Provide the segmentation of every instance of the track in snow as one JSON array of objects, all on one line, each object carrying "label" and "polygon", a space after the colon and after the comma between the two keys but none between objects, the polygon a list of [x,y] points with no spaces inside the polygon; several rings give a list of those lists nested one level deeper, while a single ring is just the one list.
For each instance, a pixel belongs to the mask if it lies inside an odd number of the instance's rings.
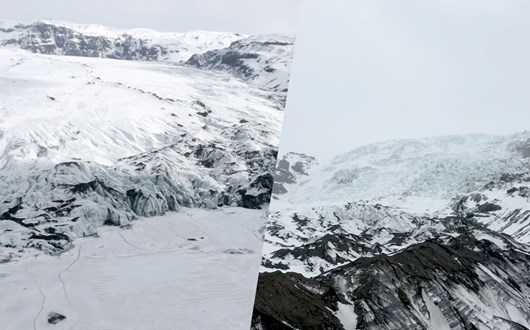
[{"label": "track in snow", "polygon": [[[32,328],[35,317],[35,329],[82,329],[95,328],[144,329],[148,328],[173,329],[246,329],[249,324],[262,243],[255,234],[264,223],[264,212],[237,208],[226,208],[218,210],[185,209],[182,213],[174,213],[134,222],[130,231],[112,227],[99,228],[99,236],[75,240],[75,248],[59,256],[40,256],[2,265],[2,275],[0,279],[0,324],[6,329],[21,329]],[[46,315],[52,311],[65,315],[66,319],[55,325],[47,324]],[[123,235],[127,237],[128,243],[123,239]],[[63,289],[69,293],[66,298]],[[58,272],[64,283],[59,280]]]}]

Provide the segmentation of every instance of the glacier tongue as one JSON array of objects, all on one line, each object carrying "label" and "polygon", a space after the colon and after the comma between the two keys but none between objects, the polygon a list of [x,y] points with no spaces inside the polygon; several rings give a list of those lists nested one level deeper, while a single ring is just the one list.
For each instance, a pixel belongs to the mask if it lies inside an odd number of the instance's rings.
[{"label": "glacier tongue", "polygon": [[138,216],[154,216],[183,206],[207,208],[231,205],[257,209],[269,201],[282,117],[282,105],[268,91],[235,79],[226,73],[158,63],[41,55],[4,47],[0,52],[1,117],[0,122],[0,191],[1,244],[8,255],[17,255],[20,249],[35,248],[51,253],[67,248],[72,238],[93,235],[99,225],[127,226]]}]

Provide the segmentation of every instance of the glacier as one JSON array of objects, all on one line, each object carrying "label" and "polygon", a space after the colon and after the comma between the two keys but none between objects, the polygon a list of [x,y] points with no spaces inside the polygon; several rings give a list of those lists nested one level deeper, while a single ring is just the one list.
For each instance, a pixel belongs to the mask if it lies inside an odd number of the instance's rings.
[{"label": "glacier", "polygon": [[529,155],[530,131],[506,135],[476,134],[387,141],[363,146],[325,161],[303,154],[290,152],[281,156],[277,166],[253,317],[253,329],[423,329],[530,329],[529,283],[530,251],[530,211],[529,204],[530,160]]},{"label": "glacier", "polygon": [[[244,328],[250,321],[252,302],[259,264],[265,214],[271,194],[294,38],[282,35],[250,36],[234,33],[198,31],[182,33],[162,32],[145,29],[120,30],[102,26],[43,20],[29,23],[0,21],[0,293],[2,297],[0,324],[11,329],[156,328]],[[225,58],[232,58],[228,65],[217,66]],[[200,65],[190,62],[190,58],[201,58]],[[241,69],[253,74],[240,75]]]}]

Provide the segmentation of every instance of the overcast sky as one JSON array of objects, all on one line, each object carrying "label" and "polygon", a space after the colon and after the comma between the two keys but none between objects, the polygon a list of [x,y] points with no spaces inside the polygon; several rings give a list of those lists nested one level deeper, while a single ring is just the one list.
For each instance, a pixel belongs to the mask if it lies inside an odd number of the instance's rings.
[{"label": "overcast sky", "polygon": [[297,41],[280,150],[282,154],[291,151],[300,151],[327,158],[364,144],[390,139],[466,133],[484,133],[505,134],[530,129],[530,1],[446,0],[389,1],[373,0],[348,1],[344,0],[315,1],[307,0],[302,6],[297,33]]},{"label": "overcast sky", "polygon": [[2,19],[29,21],[41,19],[51,19],[64,20],[79,23],[95,23],[118,28],[149,28],[158,30],[175,32],[195,30],[204,30],[228,32],[236,32],[248,34],[264,34],[277,32],[286,33],[296,32],[296,26],[301,0],[151,0],[15,0],[11,1],[3,1],[0,15]]}]

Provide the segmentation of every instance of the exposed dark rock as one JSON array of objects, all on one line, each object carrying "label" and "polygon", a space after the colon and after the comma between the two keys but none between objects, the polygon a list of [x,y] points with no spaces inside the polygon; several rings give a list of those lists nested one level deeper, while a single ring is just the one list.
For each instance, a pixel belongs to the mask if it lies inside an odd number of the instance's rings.
[{"label": "exposed dark rock", "polygon": [[[221,65],[226,65],[232,67],[237,67],[238,74],[245,78],[250,78],[254,73],[254,69],[246,65],[245,64],[244,59],[258,58],[258,54],[248,53],[242,53],[235,51],[229,51],[215,56],[220,56],[214,59],[210,59],[210,61],[219,61]],[[212,51],[202,55],[194,54],[186,63],[193,66],[200,67],[202,66],[202,61],[198,58],[201,56],[210,55],[217,53],[214,51]]]},{"label": "exposed dark rock", "polygon": [[35,239],[51,241],[59,241],[63,240],[65,241],[69,241],[69,237],[67,235],[60,233],[54,233],[49,235],[45,235],[34,233],[33,232],[29,238],[31,239]]},{"label": "exposed dark rock", "polygon": [[[303,261],[307,264],[312,267],[312,258],[317,258],[320,260],[324,260],[333,265],[341,264],[346,262],[355,255],[373,254],[375,252],[373,248],[368,247],[364,240],[352,234],[343,234],[331,233],[323,236],[315,241],[298,247],[292,248],[280,249],[271,254],[273,258],[286,259],[287,256],[291,256],[295,259]],[[350,257],[344,257],[339,255],[341,252]]]},{"label": "exposed dark rock", "polygon": [[300,174],[307,175],[308,175],[306,171],[306,167],[304,163],[299,161],[300,162],[296,162],[292,167],[293,171],[294,171]]},{"label": "exposed dark rock", "polygon": [[16,28],[28,32],[19,39],[8,40],[3,44],[17,44],[22,48],[36,53],[47,54],[57,54],[73,56],[100,57],[129,60],[158,60],[169,53],[168,49],[160,45],[156,45],[148,46],[145,40],[135,38],[126,34],[118,36],[114,39],[102,36],[97,36],[85,35],[69,28],[55,25],[44,22],[38,22],[28,25],[20,25]]},{"label": "exposed dark rock", "polygon": [[530,139],[520,144],[519,144],[516,149],[524,158],[530,158]]},{"label": "exposed dark rock", "polygon": [[502,207],[498,205],[491,203],[485,203],[477,206],[477,210],[480,212],[485,213],[495,211],[502,209]]},{"label": "exposed dark rock", "polygon": [[201,101],[200,100],[196,100],[195,103],[201,107],[205,109],[206,109],[206,105]]},{"label": "exposed dark rock", "polygon": [[[196,54],[190,57],[185,63],[194,67],[212,70],[225,71],[242,80],[248,81],[252,81],[264,76],[269,79],[262,79],[267,83],[262,87],[283,94],[270,97],[279,104],[281,109],[284,107],[287,88],[286,81],[281,76],[276,74],[279,70],[285,71],[289,66],[291,60],[285,61],[284,56],[290,52],[294,42],[274,41],[263,40],[263,37],[249,37],[251,38],[235,41],[228,48],[208,51],[202,54]],[[263,52],[267,52],[269,56],[263,57]],[[289,38],[281,38],[287,40],[292,40]],[[270,54],[276,55],[270,58]],[[277,82],[273,85],[272,81]],[[270,36],[273,39],[277,37]]]},{"label": "exposed dark rock", "polygon": [[[478,329],[475,324],[480,323],[485,326],[478,310],[466,300],[460,300],[453,290],[465,290],[480,295],[481,290],[492,290],[498,294],[521,302],[526,301],[530,290],[529,286],[523,287],[520,283],[530,283],[530,256],[512,249],[503,251],[490,241],[474,239],[470,232],[465,231],[462,235],[445,242],[436,239],[413,245],[396,254],[360,258],[331,270],[311,279],[292,273],[261,273],[259,279],[253,319],[253,329],[288,329],[287,325],[301,329],[341,329],[341,325],[333,323],[329,312],[337,309],[336,301],[353,301],[351,308],[357,316],[357,329],[375,330],[380,329],[428,329],[416,313],[418,306],[425,317],[429,317],[423,297],[427,293],[440,309],[453,328],[464,329]],[[485,282],[479,274],[480,267],[486,267],[497,276],[495,280]],[[515,329],[526,329],[511,320],[503,320],[504,324]],[[521,313],[530,312],[530,306],[521,304]],[[318,322],[327,326],[317,327],[312,323],[318,316]],[[303,306],[310,306],[307,311]],[[488,325],[487,329],[495,329]]]},{"label": "exposed dark rock", "polygon": [[288,192],[287,190],[282,183],[276,182],[274,182],[272,192],[272,194],[284,194]]},{"label": "exposed dark rock", "polygon": [[62,321],[66,319],[66,316],[56,312],[50,312],[49,314],[48,312],[47,319],[48,323],[53,324],[57,324]]},{"label": "exposed dark rock", "polygon": [[341,323],[329,308],[336,310],[337,293],[332,289],[322,294],[315,293],[305,287],[309,287],[314,286],[320,288],[319,283],[311,281],[298,274],[292,273],[284,274],[278,271],[271,273],[261,273],[258,279],[258,283],[253,315],[252,319],[255,326],[259,324],[263,330],[282,329],[291,329],[295,328],[302,329],[344,329]]},{"label": "exposed dark rock", "polygon": [[283,263],[273,263],[269,260],[267,259],[262,259],[262,267],[278,270],[288,270],[289,268],[289,266]]},{"label": "exposed dark rock", "polygon": [[282,159],[278,161],[277,170],[282,170],[289,171],[289,169],[290,165],[288,161],[284,159]]}]

